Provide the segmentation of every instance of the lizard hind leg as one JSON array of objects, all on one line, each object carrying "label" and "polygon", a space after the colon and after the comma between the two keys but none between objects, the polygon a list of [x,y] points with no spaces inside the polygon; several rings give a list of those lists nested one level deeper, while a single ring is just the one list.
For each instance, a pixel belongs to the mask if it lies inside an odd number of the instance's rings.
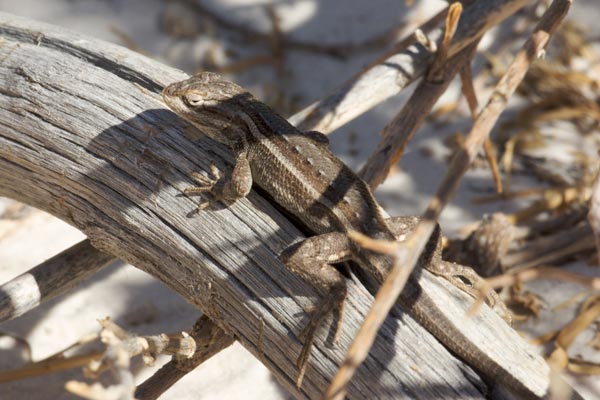
[{"label": "lizard hind leg", "polygon": [[330,312],[334,310],[338,312],[335,334],[335,342],[337,342],[341,331],[343,312],[343,306],[346,295],[346,284],[344,276],[331,264],[347,260],[351,257],[349,242],[345,233],[333,232],[318,236],[312,237],[289,247],[280,255],[280,259],[289,270],[315,286],[325,295],[325,299],[312,312],[309,322],[299,335],[304,343],[297,362],[299,373],[296,385],[300,386],[305,371],[311,348],[316,336],[317,329],[325,316]]}]

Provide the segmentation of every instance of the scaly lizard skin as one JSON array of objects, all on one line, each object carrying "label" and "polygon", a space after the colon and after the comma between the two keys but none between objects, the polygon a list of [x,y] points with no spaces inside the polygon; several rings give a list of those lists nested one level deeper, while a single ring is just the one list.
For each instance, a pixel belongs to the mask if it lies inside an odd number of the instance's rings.
[{"label": "scaly lizard skin", "polygon": [[[219,172],[213,167],[214,181],[195,174],[202,186],[189,189],[188,193],[209,192],[218,200],[234,201],[247,195],[254,182],[263,189],[281,206],[296,217],[316,235],[289,247],[280,256],[286,267],[320,289],[326,296],[322,304],[313,314],[303,334],[306,340],[298,361],[300,383],[302,378],[318,324],[325,314],[335,309],[339,311],[337,330],[339,334],[343,304],[346,293],[346,284],[343,275],[330,264],[352,259],[371,276],[381,283],[392,265],[390,257],[363,249],[348,239],[347,231],[354,230],[376,239],[395,240],[407,234],[418,220],[414,216],[385,219],[367,184],[327,149],[327,137],[317,132],[301,132],[240,86],[225,80],[216,74],[204,72],[186,80],[169,85],[163,91],[164,102],[179,116],[190,122],[210,137],[229,146],[235,155],[235,165],[228,179],[222,179]],[[458,330],[420,287],[415,279],[411,278],[400,298],[403,308],[452,351],[488,378],[501,380],[514,387],[523,385],[473,344]],[[452,265],[440,260],[439,229],[430,240],[428,247],[420,259],[420,266],[451,280],[457,276],[477,277],[466,271],[452,271]]]}]

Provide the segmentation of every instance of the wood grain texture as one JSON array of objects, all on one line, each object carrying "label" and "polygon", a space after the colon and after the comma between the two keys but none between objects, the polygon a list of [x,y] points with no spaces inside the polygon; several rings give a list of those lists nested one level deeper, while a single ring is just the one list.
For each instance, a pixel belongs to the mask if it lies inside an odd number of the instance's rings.
[{"label": "wood grain texture", "polygon": [[[312,287],[285,269],[276,256],[292,242],[303,238],[299,231],[265,200],[255,193],[235,204],[195,214],[197,200],[182,195],[183,189],[192,185],[191,172],[208,171],[211,159],[221,168],[230,162],[230,153],[220,145],[201,136],[163,106],[158,92],[168,83],[186,78],[185,74],[120,47],[55,27],[0,13],[0,194],[28,203],[49,212],[83,231],[97,249],[122,259],[153,275],[195,305],[260,359],[289,391],[299,398],[318,398],[324,392],[373,298],[357,281],[350,282],[342,337],[337,347],[331,344],[332,331],[328,322],[316,344],[301,390],[294,386],[297,370],[294,364],[303,344],[297,337],[308,318],[302,309],[315,304],[319,296]],[[349,387],[350,398],[483,398],[487,387],[471,369],[456,359],[409,316],[403,314],[398,318],[388,318],[370,355]],[[530,383],[540,395],[548,389],[547,365],[527,347],[517,334],[486,307],[475,318],[467,320],[464,313],[471,300],[423,271],[420,279],[459,325],[505,364],[510,373]]]}]

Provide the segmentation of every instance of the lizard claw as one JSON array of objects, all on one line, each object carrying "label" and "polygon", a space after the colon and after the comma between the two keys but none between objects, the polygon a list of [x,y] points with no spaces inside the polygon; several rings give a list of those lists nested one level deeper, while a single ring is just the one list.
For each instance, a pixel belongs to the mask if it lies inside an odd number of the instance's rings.
[{"label": "lizard claw", "polygon": [[[213,192],[215,187],[217,183],[221,178],[221,174],[219,170],[214,163],[210,162],[210,170],[213,177],[211,178],[206,177],[196,172],[192,172],[191,176],[199,185],[197,186],[185,188],[183,192],[188,195],[193,194],[204,193],[209,192]],[[207,200],[202,202],[198,204],[197,211],[199,212],[209,207],[214,201]]]},{"label": "lizard claw", "polygon": [[316,328],[318,327],[318,322],[320,321],[312,320],[311,318],[311,320],[300,332],[298,336],[301,341],[305,342],[308,337],[314,336]]},{"label": "lizard claw", "polygon": [[211,206],[212,204],[213,203],[209,200],[205,201],[204,201],[198,204],[197,208],[197,212],[200,212],[205,209]]},{"label": "lizard claw", "polygon": [[342,325],[343,307],[346,291],[344,286],[339,292],[338,297],[334,297],[323,304],[319,307],[311,311],[311,317],[308,323],[299,334],[299,338],[304,342],[303,346],[297,361],[297,365],[299,372],[296,384],[300,387],[305,373],[312,346],[316,337],[317,330],[325,315],[332,310],[336,310],[338,314],[334,339],[334,343],[338,344]]},{"label": "lizard claw", "polygon": [[303,344],[300,354],[297,360],[296,365],[299,371],[296,383],[297,387],[300,388],[304,377],[309,357],[315,338],[317,329],[321,321],[322,313],[317,310],[313,310],[311,318],[309,322],[302,330],[299,334],[299,337]]},{"label": "lizard claw", "polygon": [[302,383],[306,370],[308,358],[310,354],[310,350],[311,346],[304,345],[304,346],[299,357],[297,361],[297,366],[299,370],[298,376],[296,382],[297,387],[300,388],[302,384]]},{"label": "lizard claw", "polygon": [[189,194],[208,192],[212,191],[214,187],[221,177],[221,173],[212,161],[210,165],[210,170],[213,177],[211,178],[206,177],[196,172],[192,172],[191,176],[200,186],[190,187],[184,189],[184,193]]}]

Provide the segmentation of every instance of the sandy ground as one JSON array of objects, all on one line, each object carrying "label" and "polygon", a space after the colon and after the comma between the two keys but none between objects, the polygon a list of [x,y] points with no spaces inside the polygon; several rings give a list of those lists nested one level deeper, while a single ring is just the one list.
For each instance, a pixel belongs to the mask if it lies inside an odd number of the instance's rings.
[{"label": "sandy ground", "polygon": [[[52,301],[16,320],[3,324],[0,329],[24,339],[31,345],[35,361],[50,355],[88,333],[98,331],[96,319],[109,316],[128,329],[143,333],[173,332],[188,328],[198,316],[198,311],[150,276],[128,265],[117,263],[87,281],[78,289]],[[198,69],[209,53],[210,41],[206,39],[174,39],[159,29],[166,3],[158,0],[107,1],[74,0],[0,0],[0,10],[48,22],[123,45],[125,36],[146,53],[164,62],[191,72]],[[307,1],[280,2],[277,7],[282,29],[295,39],[325,43],[356,42],[380,33],[404,20],[420,22],[445,4],[434,0],[408,11],[397,0],[347,1],[342,8],[335,2]],[[276,382],[264,367],[239,345],[235,344],[195,370],[164,395],[163,399],[221,399],[225,398],[278,399],[291,397]],[[0,283],[8,280],[82,239],[82,233],[38,210],[27,209],[18,220],[0,220]],[[421,213],[445,169],[440,138],[450,131],[438,128],[423,134],[412,144],[402,162],[402,171],[397,173],[378,190],[377,197],[392,215]],[[378,53],[362,52],[346,60],[305,52],[290,52],[287,57],[286,91],[297,105],[306,105],[313,99],[319,98],[357,71]],[[335,132],[331,137],[333,151],[354,168],[364,161],[377,142],[375,135],[398,109],[403,99],[399,98],[387,102]],[[461,226],[480,217],[487,208],[470,204],[472,192],[491,187],[487,171],[474,171],[467,176],[456,199],[445,212],[441,222],[446,232],[451,232]],[[0,386],[0,398],[57,399],[75,398],[63,390],[64,381],[81,378],[80,371],[69,371]],[[251,24],[255,28],[268,33],[270,24],[261,6],[264,2],[247,0],[205,1],[218,13],[239,24]],[[271,67],[248,69],[232,78],[268,99],[277,80]],[[5,369],[23,362],[22,348],[9,338],[0,338],[0,368]],[[600,13],[594,0],[576,2],[572,17],[593,23]],[[171,6],[167,11],[182,18],[188,30],[211,30],[208,25]],[[549,320],[528,329],[545,331],[561,326],[565,319],[556,321],[555,313],[548,312],[540,316]],[[258,45],[233,45],[231,49],[242,55],[264,54],[266,50]],[[579,379],[578,386],[592,398],[600,398],[600,389],[592,384],[593,379]],[[155,370],[136,364],[136,380],[141,382]],[[533,288],[541,293],[552,293],[554,287],[542,282]],[[549,306],[569,296],[562,294],[560,298],[544,297]],[[0,212],[14,204],[8,200],[1,200]],[[227,58],[226,51],[216,51],[217,60]],[[576,270],[591,273],[588,267],[577,265]],[[581,289],[561,286],[563,293]],[[435,159],[423,154],[431,152],[439,154]]]}]

